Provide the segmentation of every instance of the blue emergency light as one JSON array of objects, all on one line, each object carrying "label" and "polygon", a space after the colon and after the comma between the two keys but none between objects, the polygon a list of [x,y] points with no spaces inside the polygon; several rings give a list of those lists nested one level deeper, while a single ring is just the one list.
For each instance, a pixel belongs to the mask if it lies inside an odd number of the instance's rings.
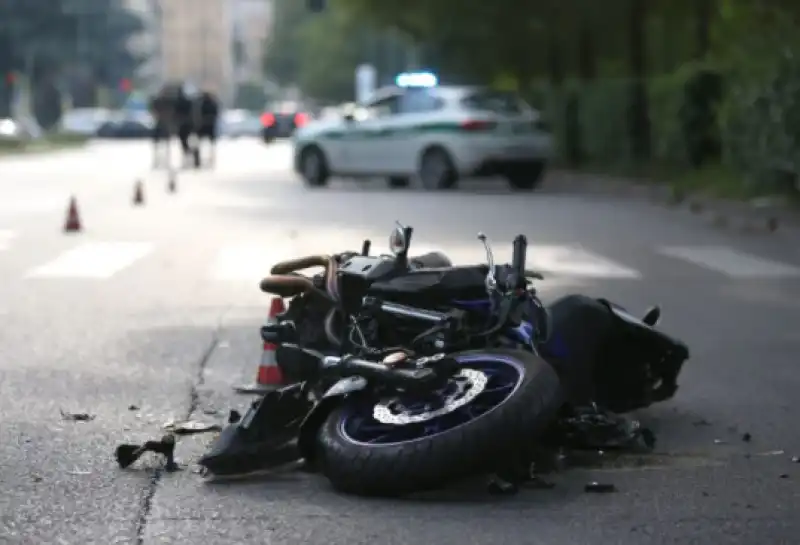
[{"label": "blue emergency light", "polygon": [[429,72],[413,72],[409,73],[401,73],[396,76],[396,85],[399,87],[433,87],[438,85],[438,78],[433,74]]}]

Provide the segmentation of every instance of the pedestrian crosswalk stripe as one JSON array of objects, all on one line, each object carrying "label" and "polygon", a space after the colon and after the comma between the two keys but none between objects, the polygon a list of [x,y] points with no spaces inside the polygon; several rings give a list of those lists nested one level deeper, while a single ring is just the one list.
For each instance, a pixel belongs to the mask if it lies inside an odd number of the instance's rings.
[{"label": "pedestrian crosswalk stripe", "polygon": [[576,246],[548,245],[533,245],[528,247],[527,256],[527,264],[528,268],[555,275],[571,277],[622,279],[640,279],[641,275],[638,271],[627,267]]},{"label": "pedestrian crosswalk stripe", "polygon": [[7,250],[11,245],[12,241],[16,238],[16,234],[14,231],[6,230],[0,230],[0,251]]},{"label": "pedestrian crosswalk stripe", "polygon": [[222,248],[218,253],[212,266],[211,275],[214,280],[225,281],[257,281],[270,274],[271,267],[280,261],[297,257],[291,248],[266,244],[252,244],[250,245],[239,245]]},{"label": "pedestrian crosswalk stripe", "polygon": [[151,253],[154,247],[152,243],[142,242],[93,242],[84,244],[62,254],[54,260],[35,269],[27,276],[31,278],[70,278],[103,279],[109,278]]},{"label": "pedestrian crosswalk stripe", "polygon": [[775,278],[795,277],[800,276],[800,268],[783,263],[757,257],[722,246],[685,246],[659,247],[659,253],[676,259],[680,259],[736,279]]}]

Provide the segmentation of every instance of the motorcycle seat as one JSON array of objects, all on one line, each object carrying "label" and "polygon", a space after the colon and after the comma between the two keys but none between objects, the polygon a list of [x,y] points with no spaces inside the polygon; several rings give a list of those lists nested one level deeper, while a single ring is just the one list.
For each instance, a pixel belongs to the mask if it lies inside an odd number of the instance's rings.
[{"label": "motorcycle seat", "polygon": [[442,253],[434,251],[415,257],[409,258],[409,263],[413,266],[421,268],[448,268],[453,266],[453,265],[450,259]]}]

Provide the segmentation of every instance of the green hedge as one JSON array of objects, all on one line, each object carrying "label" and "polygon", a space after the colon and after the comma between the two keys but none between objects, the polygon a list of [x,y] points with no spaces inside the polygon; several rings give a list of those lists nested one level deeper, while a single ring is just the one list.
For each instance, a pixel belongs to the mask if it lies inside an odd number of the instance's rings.
[{"label": "green hedge", "polygon": [[13,153],[18,152],[41,151],[64,148],[78,147],[84,145],[89,141],[88,137],[82,135],[63,133],[48,133],[43,138],[34,140],[29,139],[9,138],[0,138],[0,153]]},{"label": "green hedge", "polygon": [[[648,108],[652,139],[651,163],[689,171],[707,167],[716,168],[720,166],[737,173],[741,185],[751,193],[764,193],[797,190],[791,186],[800,173],[800,56],[786,53],[767,66],[762,65],[757,75],[728,67],[699,63],[686,65],[674,73],[647,80]],[[541,108],[553,127],[560,161],[575,165],[605,166],[615,168],[636,166],[632,158],[629,113],[632,82],[627,79],[605,79],[587,83],[568,81],[557,90],[545,84],[535,86],[531,101]]]}]

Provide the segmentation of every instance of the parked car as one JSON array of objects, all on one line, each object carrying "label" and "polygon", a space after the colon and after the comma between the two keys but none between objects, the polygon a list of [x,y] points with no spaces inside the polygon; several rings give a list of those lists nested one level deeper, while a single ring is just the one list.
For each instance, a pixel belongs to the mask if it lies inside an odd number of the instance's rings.
[{"label": "parked car", "polygon": [[246,137],[257,137],[261,135],[262,131],[262,125],[257,114],[246,110],[237,109],[225,111],[220,118],[220,134],[231,138]]},{"label": "parked car", "polygon": [[153,118],[148,112],[133,111],[129,112],[120,112],[111,116],[111,118],[100,126],[97,132],[97,136],[103,138],[135,139],[146,138],[150,138],[155,125]]},{"label": "parked car", "polygon": [[8,141],[18,141],[23,142],[41,138],[43,135],[43,131],[36,121],[31,118],[14,119],[10,118],[0,118],[0,139]]},{"label": "parked car", "polygon": [[297,128],[305,126],[311,119],[310,114],[298,103],[289,101],[283,103],[277,104],[268,109],[261,115],[262,135],[263,140],[267,143],[273,142],[276,138],[288,138],[292,136]]},{"label": "parked car", "polygon": [[386,177],[392,187],[407,187],[413,177],[418,177],[424,187],[431,190],[453,188],[461,177],[503,176],[515,190],[532,190],[538,186],[553,152],[553,138],[539,112],[531,107],[515,93],[494,91],[483,87],[461,86],[434,86],[404,87],[399,85],[378,90],[371,99],[341,117],[309,123],[295,133],[295,169],[309,185],[324,186],[331,176],[366,177]]},{"label": "parked car", "polygon": [[58,124],[59,132],[90,137],[96,135],[101,126],[111,118],[111,112],[104,108],[77,108],[65,112]]}]

